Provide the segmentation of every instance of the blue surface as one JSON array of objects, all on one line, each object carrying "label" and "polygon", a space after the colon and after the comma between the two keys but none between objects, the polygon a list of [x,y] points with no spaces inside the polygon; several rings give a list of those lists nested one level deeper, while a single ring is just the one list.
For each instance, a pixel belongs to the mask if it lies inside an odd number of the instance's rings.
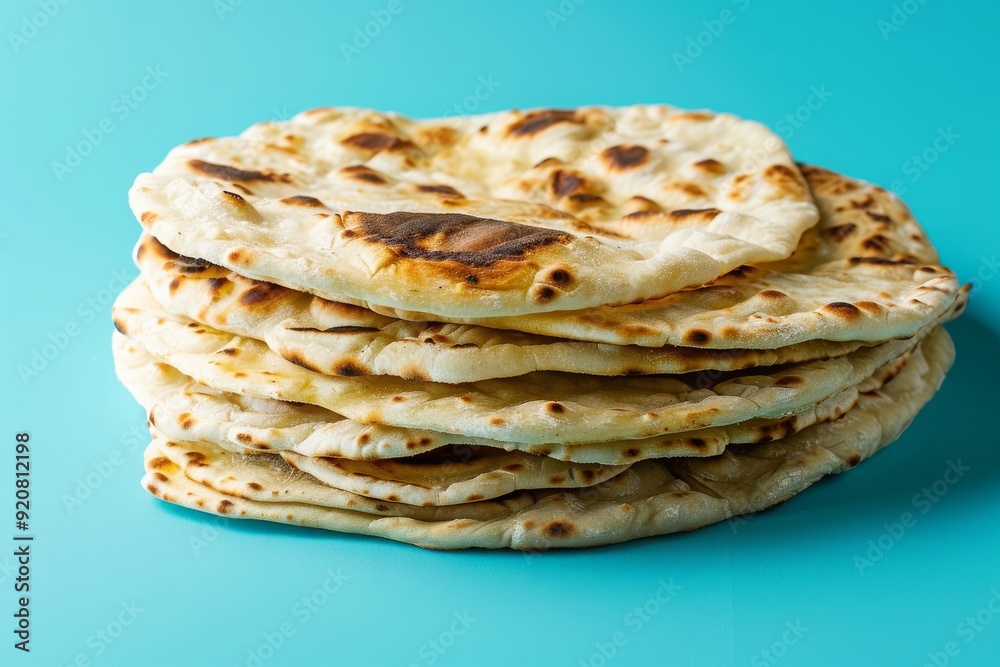
[{"label": "blue surface", "polygon": [[[13,650],[14,558],[0,556],[0,664],[80,665],[660,665],[1000,665],[1000,609],[1000,449],[996,441],[1000,271],[996,209],[998,4],[955,2],[878,2],[793,2],[613,3],[608,0],[482,3],[399,0],[401,9],[362,50],[345,55],[341,45],[391,4],[386,0],[304,4],[245,2],[98,3],[15,0],[2,3],[0,61],[0,267],[4,275],[0,420],[3,478],[0,542],[12,533],[14,433],[29,430],[33,447],[32,653]],[[899,442],[863,465],[744,523],[722,524],[689,534],[575,553],[436,553],[385,541],[254,523],[227,522],[157,502],[139,488],[144,417],[112,375],[108,300],[134,272],[128,256],[139,229],[126,205],[126,191],[136,173],[153,167],[171,146],[194,137],[235,133],[252,123],[320,105],[355,104],[427,116],[477,104],[482,109],[642,101],[727,110],[777,126],[799,158],[886,185],[897,184],[952,268],[980,283],[967,316],[951,326],[960,357],[945,386]],[[68,174],[52,162],[66,162],[67,144],[97,144]],[[38,376],[21,377],[18,370],[51,343]],[[952,486],[942,482],[950,461],[969,468]],[[690,63],[674,58],[709,28],[704,36]],[[916,516],[911,527],[892,527],[906,511]],[[481,77],[495,89],[474,100]],[[90,492],[83,502],[67,506],[67,497]],[[937,502],[916,498],[926,486]],[[933,165],[914,162],[925,149]]]}]

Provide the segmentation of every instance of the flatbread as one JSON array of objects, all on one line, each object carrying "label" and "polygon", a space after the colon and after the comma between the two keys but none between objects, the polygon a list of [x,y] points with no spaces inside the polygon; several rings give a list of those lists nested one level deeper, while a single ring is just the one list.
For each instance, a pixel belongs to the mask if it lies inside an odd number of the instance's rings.
[{"label": "flatbread", "polygon": [[[938,254],[903,202],[885,189],[817,167],[801,165],[822,215],[820,224],[804,233],[794,255],[786,261],[741,267],[707,285],[648,302],[616,307],[600,307],[570,312],[530,314],[518,317],[446,318],[451,322],[520,331],[562,338],[658,348],[667,345],[728,349],[775,349],[811,340],[850,341],[879,341],[910,334],[948,310],[962,289],[954,273],[938,264]],[[435,319],[427,313],[370,305],[375,310],[389,316],[416,321]]]},{"label": "flatbread", "polygon": [[348,299],[460,317],[487,317],[582,308],[656,298],[709,281],[745,263],[786,259],[802,235],[819,217],[800,172],[781,140],[764,126],[725,114],[683,111],[665,105],[510,112],[419,121],[362,109],[324,109],[252,127],[238,137],[199,140],[175,148],[152,173],[140,174],[130,192],[130,205],[144,228],[180,254],[203,258],[248,276],[339,300]]},{"label": "flatbread", "polygon": [[[158,423],[165,424],[168,431],[187,444],[261,455],[264,459],[281,457],[292,468],[300,470],[335,488],[372,498],[423,506],[440,506],[496,498],[521,490],[543,488],[578,488],[600,483],[623,471],[629,463],[610,465],[570,462],[501,447],[485,447],[461,443],[443,444],[437,448],[422,447],[420,452],[409,452],[405,458],[364,461],[326,455],[304,455],[292,450],[268,450],[251,447],[237,436],[238,447],[223,440],[197,437],[212,432],[211,415],[199,410],[181,412],[176,419],[158,420],[151,408],[159,399],[161,405],[184,404],[186,378],[177,371],[154,359],[117,334],[114,349],[118,375],[149,413],[150,428],[160,434]],[[181,384],[181,396],[173,395],[163,386],[143,386],[142,378],[156,377]],[[275,406],[260,406],[265,412],[291,412],[302,406],[286,404]],[[146,367],[135,366],[139,354],[146,358]],[[257,399],[258,406],[267,399]],[[272,462],[271,468],[282,467]]]},{"label": "flatbread", "polygon": [[877,369],[911,349],[919,339],[895,340],[833,359],[724,376],[607,378],[542,372],[511,378],[456,385],[404,380],[389,376],[335,377],[317,373],[288,362],[254,339],[231,336],[162,309],[139,279],[121,293],[112,311],[116,328],[155,356],[204,385],[232,393],[319,405],[358,422],[430,430],[527,444],[598,442],[635,439],[762,418],[778,418],[797,412],[871,376]]},{"label": "flatbread", "polygon": [[772,350],[733,349],[720,350],[672,346],[651,349],[634,345],[611,345],[563,339],[471,325],[400,320],[357,306],[329,301],[313,295],[245,277],[205,261],[178,255],[147,234],[136,245],[135,259],[152,294],[168,310],[229,333],[263,340],[271,349],[289,361],[329,375],[383,374],[404,377],[415,375],[437,382],[457,383],[516,376],[540,370],[550,370],[606,376],[653,374],[679,374],[702,370],[734,370],[843,356],[865,344],[859,341],[810,341]]},{"label": "flatbread", "polygon": [[425,506],[451,505],[496,498],[521,490],[589,487],[611,478],[625,470],[628,465],[606,466],[591,464],[573,464],[548,457],[494,448],[458,445],[411,457],[371,461],[360,461],[340,458],[304,456],[292,451],[283,451],[279,454],[289,465],[310,475],[327,485],[369,497]]},{"label": "flatbread", "polygon": [[475,445],[536,454],[567,461],[621,465],[651,458],[717,456],[730,444],[766,442],[785,437],[823,420],[838,418],[855,405],[860,393],[876,390],[899,372],[908,355],[892,360],[867,379],[797,413],[777,419],[756,419],[727,426],[701,429],[643,439],[586,444],[551,443],[532,445],[373,424],[362,424],[316,406],[243,396],[210,389],[151,356],[139,345],[116,333],[112,342],[117,376],[147,411],[152,425],[173,439],[215,444],[235,453],[292,452],[308,457],[331,457],[361,460],[382,460],[413,456],[453,446]]},{"label": "flatbread", "polygon": [[954,348],[945,332],[937,328],[895,378],[880,391],[863,395],[857,406],[840,419],[811,427],[796,435],[765,445],[735,446],[719,457],[704,459],[671,459],[641,462],[605,483],[575,492],[530,492],[535,503],[501,519],[479,520],[423,521],[405,518],[376,518],[360,512],[323,508],[300,503],[264,503],[222,494],[189,480],[175,464],[148,470],[142,485],[155,496],[188,507],[234,517],[253,518],[384,537],[432,548],[453,549],[472,547],[530,549],[595,546],[697,528],[741,514],[759,511],[788,499],[826,475],[838,473],[856,465],[898,437],[939,386],[954,357]]},{"label": "flatbread", "polygon": [[274,455],[240,455],[231,453],[207,443],[199,443],[169,439],[151,427],[152,441],[145,453],[145,466],[154,481],[162,481],[156,473],[158,469],[179,467],[189,479],[219,493],[261,503],[295,503],[360,512],[375,516],[403,516],[429,521],[444,521],[473,518],[484,520],[500,518],[530,506],[535,500],[527,493],[511,494],[501,499],[465,503],[460,506],[422,506],[370,498],[326,485],[288,465],[282,458]]}]

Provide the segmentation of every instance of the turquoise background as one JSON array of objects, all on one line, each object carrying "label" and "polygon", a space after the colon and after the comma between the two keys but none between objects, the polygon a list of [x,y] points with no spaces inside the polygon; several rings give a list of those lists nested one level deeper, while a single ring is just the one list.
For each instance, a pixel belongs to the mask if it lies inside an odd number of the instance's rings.
[{"label": "turquoise background", "polygon": [[[365,48],[346,57],[340,45],[391,3],[385,0],[344,3],[185,2],[107,3],[7,0],[0,11],[0,258],[4,303],[0,400],[0,544],[13,532],[13,434],[29,430],[33,449],[33,649],[29,656],[12,649],[13,577],[8,546],[0,548],[0,665],[253,665],[269,633],[293,631],[262,665],[969,665],[1000,665],[1000,601],[1000,450],[996,437],[1000,289],[996,217],[998,4],[973,2],[785,2],[626,3],[603,0],[536,2],[439,2],[408,0]],[[211,517],[167,506],[139,488],[144,416],[112,375],[109,300],[134,272],[128,258],[139,229],[125,202],[134,175],[155,165],[172,145],[197,137],[235,133],[252,123],[323,105],[363,105],[423,116],[444,114],[475,92],[481,77],[494,83],[478,110],[604,103],[661,102],[731,111],[778,127],[799,159],[901,189],[950,266],[978,285],[969,313],[951,327],[960,356],[943,389],[899,442],[849,474],[827,480],[771,512],[687,534],[576,553],[435,553],[392,542]],[[103,124],[98,145],[67,174],[52,166]],[[57,351],[36,376],[21,377],[18,369],[51,342]],[[666,604],[651,602],[644,618],[632,610],[654,598],[661,581],[679,587]],[[131,109],[120,98],[142,84],[148,67],[158,72]],[[704,31],[702,52],[679,66],[674,58]],[[951,461],[971,469],[951,486],[941,481]],[[886,532],[907,511],[917,519],[896,538]],[[69,507],[66,501],[92,473],[89,497]],[[889,548],[868,566],[859,560],[879,540]],[[330,571],[345,579],[333,594],[319,593]],[[322,602],[306,615],[300,599],[315,595]],[[914,501],[926,486],[939,502]],[[924,169],[913,158],[928,151]]]}]

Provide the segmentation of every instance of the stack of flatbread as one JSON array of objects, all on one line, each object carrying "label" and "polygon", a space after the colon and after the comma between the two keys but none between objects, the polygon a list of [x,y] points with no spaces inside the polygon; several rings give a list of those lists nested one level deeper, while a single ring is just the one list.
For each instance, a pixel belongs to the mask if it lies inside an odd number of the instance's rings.
[{"label": "stack of flatbread", "polygon": [[903,203],[881,188],[795,161],[771,130],[734,116],[656,106],[507,112],[423,121],[356,108],[320,109],[251,127],[238,137],[197,140],[174,149],[157,168],[136,178],[129,201],[143,229],[134,256],[142,275],[122,293],[114,308],[117,375],[147,411],[152,440],[145,454],[144,488],[161,499],[208,512],[380,536],[438,549],[589,547],[691,529],[777,504],[821,478],[855,466],[898,436],[941,384],[955,351],[941,324],[961,313],[967,296]]}]

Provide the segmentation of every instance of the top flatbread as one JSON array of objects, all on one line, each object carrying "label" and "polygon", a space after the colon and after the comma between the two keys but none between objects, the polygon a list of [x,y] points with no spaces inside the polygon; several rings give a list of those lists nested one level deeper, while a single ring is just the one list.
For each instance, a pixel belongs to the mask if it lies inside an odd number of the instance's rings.
[{"label": "top flatbread", "polygon": [[145,229],[178,254],[202,258],[247,275],[336,300],[351,300],[454,317],[495,317],[627,303],[659,297],[712,280],[745,263],[781,260],[792,253],[802,233],[819,218],[801,174],[780,139],[763,126],[730,115],[683,111],[664,105],[503,113],[421,121],[360,109],[318,109],[287,121],[256,124],[238,137],[194,141],[174,149],[152,173],[139,175],[130,193],[130,205]]}]

